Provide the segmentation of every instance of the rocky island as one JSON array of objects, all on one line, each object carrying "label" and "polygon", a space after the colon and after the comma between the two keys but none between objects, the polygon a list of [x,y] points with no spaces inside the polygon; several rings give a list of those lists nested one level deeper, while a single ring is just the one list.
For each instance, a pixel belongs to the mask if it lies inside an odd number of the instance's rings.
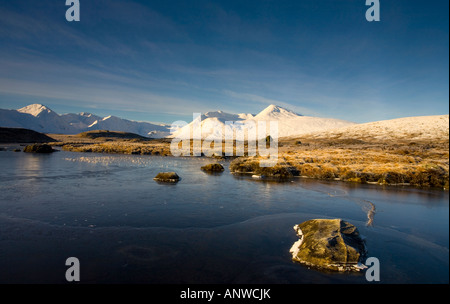
[{"label": "rocky island", "polygon": [[313,219],[294,226],[296,232],[299,240],[293,244],[290,250],[293,260],[302,264],[320,269],[343,272],[348,271],[359,271],[365,268],[362,261],[367,252],[364,240],[361,237],[357,228],[353,225],[340,219]]}]

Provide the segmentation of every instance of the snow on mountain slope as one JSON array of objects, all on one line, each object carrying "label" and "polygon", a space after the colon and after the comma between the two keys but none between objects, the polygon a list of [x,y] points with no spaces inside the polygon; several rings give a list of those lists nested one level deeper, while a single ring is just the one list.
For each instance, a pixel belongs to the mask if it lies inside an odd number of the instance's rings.
[{"label": "snow on mountain slope", "polygon": [[76,114],[70,113],[66,114],[62,114],[61,116],[65,121],[65,122],[71,126],[76,129],[86,129],[96,121],[103,119],[100,117],[89,113],[81,112],[83,113]]},{"label": "snow on mountain slope", "polygon": [[114,116],[108,116],[93,123],[89,128],[92,130],[102,130],[119,131],[135,133],[140,135],[147,136],[153,135],[154,137],[161,132],[168,132],[168,127],[165,125],[159,125],[143,122],[139,122],[122,119],[118,117]]},{"label": "snow on mountain slope", "polygon": [[276,120],[289,119],[296,118],[303,115],[301,115],[296,113],[278,106],[274,105],[270,105],[254,117],[255,120],[266,120],[264,121]]},{"label": "snow on mountain slope", "polygon": [[189,138],[198,139],[202,138],[203,139],[207,138],[212,139],[223,139],[227,131],[228,132],[233,132],[233,130],[245,132],[245,130],[254,130],[256,126],[251,124],[246,120],[238,119],[234,121],[232,120],[225,120],[215,117],[209,117],[211,118],[202,119],[201,123],[198,118],[191,123],[173,133],[171,137],[175,137],[185,139]]},{"label": "snow on mountain slope", "polygon": [[435,116],[422,116],[401,118],[367,123],[326,131],[307,134],[307,137],[316,138],[356,139],[395,140],[407,139],[410,140],[444,140],[449,138],[449,115],[437,115]]},{"label": "snow on mountain slope", "polygon": [[24,114],[28,114],[37,118],[39,124],[43,130],[36,130],[34,131],[49,133],[72,133],[76,132],[76,129],[65,121],[65,119],[55,112],[43,105],[39,104],[34,104],[17,110],[17,111]]},{"label": "snow on mountain slope", "polygon": [[[226,131],[231,133],[233,129],[239,132],[245,132],[250,130],[256,132],[258,122],[265,122],[268,127],[270,121],[278,122],[278,137],[283,137],[303,134],[321,130],[327,130],[352,125],[355,123],[337,119],[310,117],[297,114],[291,111],[275,105],[271,105],[255,116],[251,114],[232,114],[221,112],[210,112],[201,116],[201,123],[198,119],[173,133],[171,137],[182,138],[180,139],[189,138],[199,139],[200,135],[202,139],[206,138],[213,139],[223,139]],[[265,132],[261,132],[264,134],[258,134],[259,138],[266,137]],[[225,124],[228,122],[234,122],[233,126]],[[197,125],[200,129],[193,128]]]},{"label": "snow on mountain slope", "polygon": [[305,134],[313,132],[330,130],[344,127],[348,126],[355,125],[355,123],[343,120],[330,118],[324,118],[305,116],[301,116],[299,117],[293,117],[289,119],[282,119],[278,120],[279,137],[289,137],[289,136]]},{"label": "snow on mountain slope", "polygon": [[41,116],[47,114],[52,115],[52,113],[56,114],[52,110],[48,108],[43,105],[39,104],[33,104],[22,108],[17,110],[17,111],[22,113],[29,114],[35,117]]}]

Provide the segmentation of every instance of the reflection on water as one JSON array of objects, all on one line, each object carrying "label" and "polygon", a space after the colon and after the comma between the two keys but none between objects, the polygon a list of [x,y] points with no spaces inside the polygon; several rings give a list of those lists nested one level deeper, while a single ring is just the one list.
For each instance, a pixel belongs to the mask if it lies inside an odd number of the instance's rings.
[{"label": "reflection on water", "polygon": [[22,160],[18,162],[17,163],[17,168],[23,175],[28,176],[39,176],[45,172],[42,169],[42,168],[46,161],[46,156],[32,155],[30,156],[32,157],[25,157],[22,162]]},{"label": "reflection on water", "polygon": [[[342,218],[357,226],[366,239],[370,255],[380,259],[383,283],[448,283],[448,192],[407,188],[351,184],[303,179],[293,179],[282,183],[232,175],[227,169],[221,174],[210,175],[199,169],[212,160],[202,158],[169,158],[149,156],[105,155],[61,152],[43,156],[20,153],[0,152],[0,197],[0,282],[64,282],[65,260],[69,255],[79,258],[83,266],[83,282],[129,283],[365,283],[364,275],[323,273],[291,262],[289,249],[297,239],[292,226],[313,218]],[[159,184],[152,179],[160,171],[175,171],[182,179],[179,183],[171,185]],[[224,168],[228,167],[227,161],[223,161]]]}]

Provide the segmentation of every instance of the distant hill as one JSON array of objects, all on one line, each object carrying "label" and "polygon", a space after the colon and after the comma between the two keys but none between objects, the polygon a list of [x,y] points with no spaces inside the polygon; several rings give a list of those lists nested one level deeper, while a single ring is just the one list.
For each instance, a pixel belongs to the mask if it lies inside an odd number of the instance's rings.
[{"label": "distant hill", "polygon": [[30,129],[41,133],[68,134],[78,134],[84,132],[95,130],[105,130],[126,132],[138,134],[142,136],[156,138],[165,137],[170,134],[170,126],[163,124],[154,124],[146,122],[138,122],[124,119],[113,116],[102,117],[89,113],[82,113],[76,114],[70,113],[61,115],[41,104],[33,104],[17,110],[10,110],[0,109],[0,127],[19,128]]},{"label": "distant hill", "polygon": [[0,143],[40,143],[55,142],[56,140],[46,135],[32,130],[19,128],[6,128],[0,127]]},{"label": "distant hill", "polygon": [[149,138],[137,134],[126,132],[113,131],[103,130],[97,130],[95,131],[91,131],[80,133],[79,136],[93,139],[100,138],[106,138],[125,139],[133,139],[148,140]]},{"label": "distant hill", "polygon": [[449,140],[449,115],[436,115],[434,116],[424,116],[408,117],[389,120],[379,121],[349,126],[342,128],[313,133],[304,135],[306,138],[317,139],[339,139],[376,140],[413,140],[418,141]]}]

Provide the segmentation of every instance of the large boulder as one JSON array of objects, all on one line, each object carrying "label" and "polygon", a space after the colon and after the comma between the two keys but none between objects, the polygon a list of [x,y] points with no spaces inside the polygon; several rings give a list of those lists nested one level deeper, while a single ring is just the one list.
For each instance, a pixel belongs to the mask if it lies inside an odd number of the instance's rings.
[{"label": "large boulder", "polygon": [[29,145],[24,148],[23,152],[32,153],[51,153],[55,151],[50,145],[44,144],[32,144],[34,145]]},{"label": "large boulder", "polygon": [[180,177],[174,172],[159,172],[154,179],[155,181],[160,182],[171,183],[175,183],[179,181],[180,179]]},{"label": "large boulder", "polygon": [[364,240],[361,237],[357,228],[353,225],[340,219],[313,219],[293,227],[297,234],[299,239],[291,248],[292,259],[297,262],[322,269],[337,271],[359,271],[365,268],[362,261],[366,254],[366,248]]},{"label": "large boulder", "polygon": [[224,167],[221,164],[215,163],[211,164],[209,164],[202,167],[201,168],[202,171],[213,173],[222,172],[224,171]]}]

